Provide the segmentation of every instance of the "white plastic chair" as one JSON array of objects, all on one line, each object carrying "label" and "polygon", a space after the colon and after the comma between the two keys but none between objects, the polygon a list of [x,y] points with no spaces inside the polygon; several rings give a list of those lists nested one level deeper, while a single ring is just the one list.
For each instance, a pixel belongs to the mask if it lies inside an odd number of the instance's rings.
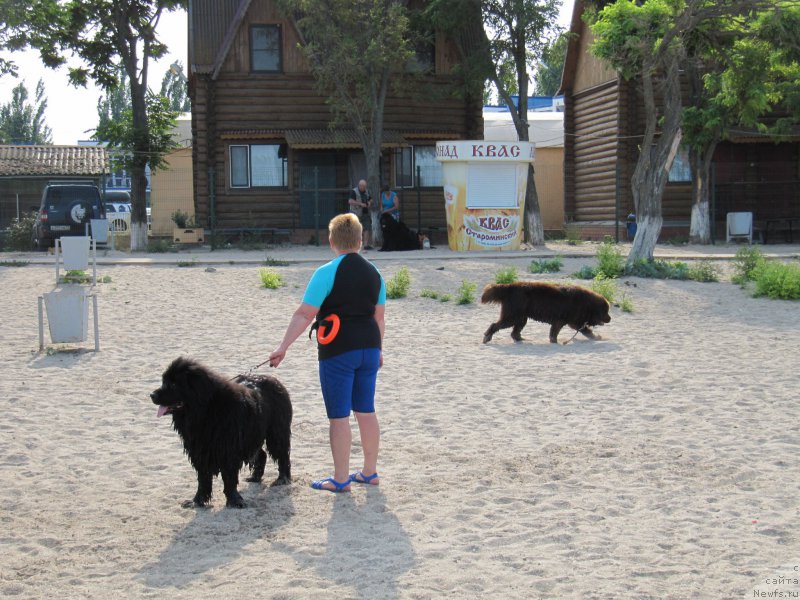
[{"label": "white plastic chair", "polygon": [[726,242],[730,242],[733,239],[747,239],[750,244],[752,244],[753,230],[753,216],[752,212],[733,212],[727,213],[726,226]]}]

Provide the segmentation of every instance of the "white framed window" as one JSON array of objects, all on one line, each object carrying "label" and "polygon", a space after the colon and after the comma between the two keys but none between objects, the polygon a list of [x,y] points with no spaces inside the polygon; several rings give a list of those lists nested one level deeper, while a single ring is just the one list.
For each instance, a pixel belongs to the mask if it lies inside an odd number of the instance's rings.
[{"label": "white framed window", "polygon": [[287,166],[287,161],[281,150],[281,144],[253,144],[251,145],[231,145],[229,149],[230,163],[230,187],[235,188],[270,187],[286,187],[288,179]]},{"label": "white framed window", "polygon": [[[399,188],[413,188],[417,186],[424,187],[439,187],[443,185],[441,164],[436,158],[435,146],[415,146],[396,149],[394,155],[394,178],[395,186]],[[419,181],[416,180],[419,174]]]}]

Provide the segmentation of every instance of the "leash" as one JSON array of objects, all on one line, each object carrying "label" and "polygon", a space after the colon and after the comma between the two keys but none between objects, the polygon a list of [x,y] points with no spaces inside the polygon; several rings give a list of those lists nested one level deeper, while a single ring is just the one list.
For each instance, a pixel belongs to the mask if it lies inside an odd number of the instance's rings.
[{"label": "leash", "polygon": [[242,373],[230,378],[229,381],[235,380],[240,377],[248,378],[248,377],[252,376],[255,371],[266,364],[270,362],[268,358],[267,360],[253,367],[249,368],[246,372]]},{"label": "leash", "polygon": [[574,340],[578,333],[583,329],[589,325],[589,323],[585,322],[583,326],[582,326],[577,330],[575,332],[571,338],[565,342],[562,343],[562,345],[566,345]]}]

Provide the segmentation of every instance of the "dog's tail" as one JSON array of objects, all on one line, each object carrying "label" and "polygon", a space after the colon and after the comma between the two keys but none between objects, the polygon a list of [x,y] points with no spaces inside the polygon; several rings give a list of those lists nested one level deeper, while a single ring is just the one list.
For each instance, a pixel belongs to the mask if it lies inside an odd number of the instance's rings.
[{"label": "dog's tail", "polygon": [[481,298],[481,302],[485,304],[490,303],[502,303],[507,298],[510,291],[507,284],[489,284],[484,289]]}]

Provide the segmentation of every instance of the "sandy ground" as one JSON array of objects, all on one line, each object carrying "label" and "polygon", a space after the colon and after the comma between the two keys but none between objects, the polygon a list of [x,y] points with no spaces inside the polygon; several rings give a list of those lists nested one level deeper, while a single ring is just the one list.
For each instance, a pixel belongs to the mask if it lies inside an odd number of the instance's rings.
[{"label": "sandy ground", "polygon": [[[310,480],[330,475],[331,463],[313,344],[301,336],[276,372],[293,396],[293,485],[283,488],[240,483],[248,509],[225,509],[220,480],[215,481],[212,509],[181,509],[194,492],[195,477],[167,418],[158,419],[148,396],[171,359],[187,354],[230,376],[262,362],[278,342],[318,260],[277,267],[287,285],[277,290],[260,289],[258,264],[216,264],[210,272],[203,266],[107,264],[98,268],[111,282],[98,284],[102,351],[94,354],[91,343],[38,347],[36,297],[54,286],[53,264],[1,267],[0,360],[0,596],[28,598],[309,598],[321,596],[348,598],[752,598],[771,591],[800,596],[800,479],[797,468],[800,434],[798,394],[800,303],[754,299],[734,284],[627,279],[619,283],[635,307],[631,314],[615,308],[599,342],[578,338],[566,345],[549,345],[546,325],[530,323],[517,344],[503,330],[488,345],[481,344],[482,332],[499,314],[497,306],[463,305],[418,297],[423,288],[453,294],[464,279],[484,287],[499,267],[516,266],[526,279],[564,279],[592,259],[568,258],[561,273],[545,276],[523,274],[531,256],[410,259],[411,255],[382,256],[378,266],[387,278],[407,265],[413,278],[409,298],[388,301],[384,367],[379,376],[377,406],[383,432],[379,487],[357,486],[346,496],[311,490]],[[357,440],[352,465],[360,465]]]}]

